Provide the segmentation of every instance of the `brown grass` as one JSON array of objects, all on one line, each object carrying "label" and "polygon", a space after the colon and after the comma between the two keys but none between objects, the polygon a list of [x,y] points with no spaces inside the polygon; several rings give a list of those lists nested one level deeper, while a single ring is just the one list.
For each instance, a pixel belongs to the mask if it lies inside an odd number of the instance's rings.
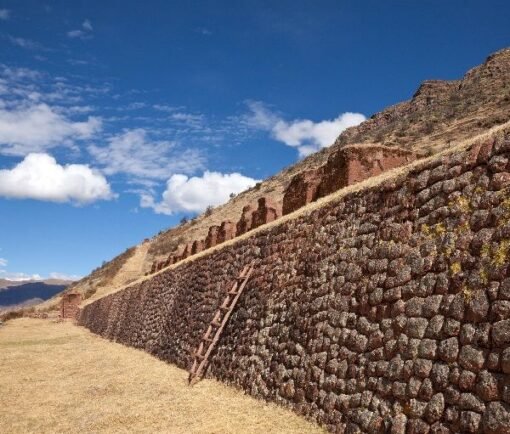
[{"label": "brown grass", "polygon": [[254,399],[215,381],[203,380],[192,388],[187,386],[187,372],[158,360],[143,352],[104,340],[70,323],[57,323],[45,320],[23,318],[11,321],[0,328],[0,433],[42,433],[83,432],[106,433],[138,432],[159,433],[222,433],[318,433],[325,432],[286,409]]}]

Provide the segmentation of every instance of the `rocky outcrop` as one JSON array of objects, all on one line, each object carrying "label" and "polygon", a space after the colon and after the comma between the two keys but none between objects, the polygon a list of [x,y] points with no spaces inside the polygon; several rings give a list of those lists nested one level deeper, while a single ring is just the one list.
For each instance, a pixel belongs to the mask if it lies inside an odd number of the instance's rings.
[{"label": "rocky outcrop", "polygon": [[486,141],[461,152],[418,164],[410,172],[328,202],[310,212],[303,213],[201,257],[169,269],[145,281],[91,303],[82,310],[79,322],[97,334],[147,351],[182,368],[190,368],[195,349],[232,281],[246,264],[255,263],[255,270],[210,360],[208,375],[242,389],[252,395],[292,407],[295,411],[324,425],[332,432],[507,433],[510,418],[509,373],[510,234],[510,135]]},{"label": "rocky outcrop", "polygon": [[374,115],[366,121],[355,127],[349,128],[338,137],[333,147],[349,145],[355,143],[380,143],[391,146],[396,145],[415,152],[436,152],[450,146],[452,142],[457,142],[480,133],[492,126],[504,123],[510,119],[508,108],[510,100],[510,90],[505,86],[510,80],[510,49],[506,48],[489,56],[484,63],[470,70],[459,80],[446,81],[440,80],[428,80],[423,82],[410,100],[396,104]]}]

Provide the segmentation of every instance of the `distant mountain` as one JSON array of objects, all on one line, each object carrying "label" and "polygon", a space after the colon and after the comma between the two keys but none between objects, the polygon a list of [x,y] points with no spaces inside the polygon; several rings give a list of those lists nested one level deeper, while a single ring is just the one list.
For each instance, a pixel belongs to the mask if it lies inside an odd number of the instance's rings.
[{"label": "distant mountain", "polygon": [[34,299],[38,302],[46,300],[67,288],[72,282],[54,279],[49,279],[45,281],[12,281],[4,279],[0,279],[0,310],[17,305],[35,304]]}]

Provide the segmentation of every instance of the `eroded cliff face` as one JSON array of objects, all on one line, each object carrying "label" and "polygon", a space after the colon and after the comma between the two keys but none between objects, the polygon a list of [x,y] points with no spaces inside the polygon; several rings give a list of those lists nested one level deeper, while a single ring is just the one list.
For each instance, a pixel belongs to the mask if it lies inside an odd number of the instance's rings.
[{"label": "eroded cliff face", "polygon": [[510,181],[510,135],[508,131],[441,158],[420,162],[406,172],[380,184],[335,198],[312,211],[282,221],[237,242],[160,273],[152,278],[85,306],[79,322],[101,336],[142,349],[183,368],[189,368],[194,350],[233,280],[247,263],[256,263],[255,270],[211,358],[208,374],[258,397],[292,407],[297,412],[319,422],[333,432],[446,432],[507,433],[510,425]]}]

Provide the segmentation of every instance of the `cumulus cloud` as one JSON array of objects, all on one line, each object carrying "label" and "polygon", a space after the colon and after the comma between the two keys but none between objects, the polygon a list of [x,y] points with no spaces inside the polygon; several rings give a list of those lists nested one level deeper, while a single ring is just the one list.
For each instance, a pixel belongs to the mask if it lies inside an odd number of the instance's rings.
[{"label": "cumulus cloud", "polygon": [[366,119],[363,114],[347,112],[340,115],[334,119],[315,122],[305,119],[299,119],[288,122],[270,110],[266,105],[261,102],[255,101],[247,102],[250,114],[244,117],[243,121],[247,126],[264,130],[269,131],[273,138],[297,149],[301,157],[306,156],[323,148],[332,145],[339,134],[343,132],[347,128],[358,125]]},{"label": "cumulus cloud", "polygon": [[7,9],[0,9],[0,20],[8,20],[10,17],[10,11]]},{"label": "cumulus cloud", "polygon": [[14,168],[0,170],[0,196],[19,199],[32,199],[55,202],[71,202],[81,204],[85,204],[100,200],[109,200],[116,196],[111,191],[110,186],[104,176],[87,165],[73,164],[62,166],[49,154],[33,153],[26,156],[24,160],[17,164]]},{"label": "cumulus cloud", "polygon": [[203,168],[204,158],[200,151],[193,149],[180,149],[177,143],[165,140],[151,140],[147,131],[142,128],[127,130],[110,138],[107,146],[90,145],[88,150],[98,163],[104,167],[103,172],[109,175],[120,173],[133,175],[140,178],[157,179],[167,179],[172,173],[192,173]]},{"label": "cumulus cloud", "polygon": [[0,270],[0,278],[1,278],[12,281],[18,282],[35,280],[36,281],[44,280],[42,276],[38,274],[28,274],[20,272],[8,272],[5,270]]},{"label": "cumulus cloud", "polygon": [[58,112],[53,108],[44,103],[34,103],[26,102],[12,107],[0,106],[0,153],[6,155],[23,156],[30,152],[38,152],[59,146],[73,147],[75,140],[90,139],[96,133],[101,130],[101,118],[89,116],[86,121],[78,122],[72,121],[63,114]]},{"label": "cumulus cloud", "polygon": [[167,183],[166,189],[163,193],[161,202],[156,203],[151,195],[142,193],[140,207],[153,208],[155,212],[169,215],[178,212],[186,212],[199,213],[205,210],[209,206],[216,206],[227,202],[231,193],[239,193],[255,185],[258,181],[249,177],[244,176],[239,173],[224,174],[217,172],[212,172],[206,171],[202,177],[189,177],[185,175],[178,174],[171,176]]},{"label": "cumulus cloud", "polygon": [[90,21],[91,20],[86,19],[82,24],[80,29],[70,30],[67,34],[68,37],[73,39],[78,38],[83,40],[92,38],[93,27]]}]

